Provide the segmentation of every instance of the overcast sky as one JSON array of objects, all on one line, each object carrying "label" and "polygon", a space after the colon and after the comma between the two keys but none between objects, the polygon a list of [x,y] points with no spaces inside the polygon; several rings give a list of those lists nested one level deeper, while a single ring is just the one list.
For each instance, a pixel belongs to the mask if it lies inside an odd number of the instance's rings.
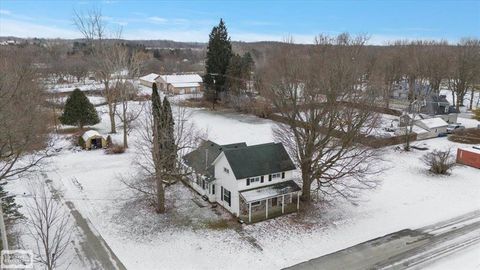
[{"label": "overcast sky", "polygon": [[221,17],[225,20],[232,40],[251,41],[273,40],[279,41],[292,36],[297,43],[311,43],[316,35],[321,33],[335,35],[344,32],[370,35],[370,44],[381,44],[385,41],[400,39],[443,39],[454,42],[463,37],[480,37],[480,1],[425,1],[298,1],[138,1],[107,0],[101,1],[44,1],[0,0],[0,36],[36,37],[53,38],[79,38],[80,34],[73,25],[72,20],[74,10],[84,12],[92,8],[101,9],[109,28],[114,29],[122,28],[124,39],[164,39],[180,41],[194,41],[205,42],[212,27],[217,24]]}]

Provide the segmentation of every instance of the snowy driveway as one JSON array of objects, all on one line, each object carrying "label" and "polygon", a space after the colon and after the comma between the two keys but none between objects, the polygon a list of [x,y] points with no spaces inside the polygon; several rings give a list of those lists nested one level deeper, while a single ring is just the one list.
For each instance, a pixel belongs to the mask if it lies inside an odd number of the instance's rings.
[{"label": "snowy driveway", "polygon": [[425,264],[442,257],[480,242],[480,209],[454,218],[415,230],[407,229],[383,236],[330,254],[295,265],[286,269],[296,270],[325,269],[405,269]]}]

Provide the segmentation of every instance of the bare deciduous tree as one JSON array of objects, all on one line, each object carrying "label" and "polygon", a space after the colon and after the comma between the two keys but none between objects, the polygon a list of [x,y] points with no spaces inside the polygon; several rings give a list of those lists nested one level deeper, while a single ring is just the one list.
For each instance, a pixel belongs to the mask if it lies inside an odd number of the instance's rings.
[{"label": "bare deciduous tree", "polygon": [[27,205],[29,217],[29,231],[36,244],[36,260],[40,263],[44,265],[46,269],[51,270],[55,269],[60,266],[64,258],[65,252],[69,244],[72,230],[68,213],[62,207],[50,194],[47,190],[45,184],[39,184],[32,187],[32,202]]},{"label": "bare deciduous tree", "polygon": [[45,100],[44,91],[38,81],[38,73],[32,62],[32,57],[28,50],[24,49],[10,48],[1,48],[0,54],[0,93],[0,181],[7,180],[17,175],[37,169],[43,160],[51,155],[48,147],[48,135],[49,131],[48,118],[48,110],[42,106]]},{"label": "bare deciduous tree", "polygon": [[272,103],[274,107],[284,119],[285,124],[279,125],[275,131],[276,139],[285,145],[301,170],[303,184],[302,197],[303,201],[311,201],[311,188],[315,183],[317,190],[325,195],[335,193],[350,199],[355,196],[355,190],[374,187],[376,183],[365,176],[378,171],[374,168],[374,161],[378,158],[377,151],[359,144],[361,138],[375,127],[378,120],[377,114],[368,109],[374,104],[375,96],[369,91],[369,87],[364,87],[362,79],[365,73],[362,54],[366,38],[362,36],[354,38],[345,33],[335,38],[321,36],[316,39],[316,45],[305,57],[299,56],[291,46],[286,45],[271,59],[271,63],[262,75],[262,92]]},{"label": "bare deciduous tree", "polygon": [[460,106],[463,106],[464,98],[468,90],[474,88],[474,83],[478,81],[480,57],[480,40],[476,39],[463,39],[455,48],[452,57],[452,67],[449,79],[449,83],[453,91],[457,96],[456,105],[456,109],[459,110]]},{"label": "bare deciduous tree", "polygon": [[[156,179],[158,175],[156,175],[155,165],[152,154],[154,150],[153,131],[153,116],[151,106],[145,106],[142,115],[139,120],[139,128],[133,132],[138,132],[137,137],[139,138],[136,145],[137,153],[137,157],[134,163],[137,168],[135,175],[127,177],[123,177],[121,181],[128,187],[137,192],[149,205],[157,207],[159,203],[157,194],[158,188]],[[178,159],[174,163],[174,168],[167,173],[160,169],[160,177],[164,186],[169,186],[187,176],[189,172],[185,172],[182,164],[181,157],[193,149],[197,146],[202,135],[196,128],[193,123],[189,121],[190,114],[185,107],[172,106],[175,124],[174,129],[174,134]],[[166,156],[164,160],[158,162],[165,164],[171,164],[171,161]]]}]

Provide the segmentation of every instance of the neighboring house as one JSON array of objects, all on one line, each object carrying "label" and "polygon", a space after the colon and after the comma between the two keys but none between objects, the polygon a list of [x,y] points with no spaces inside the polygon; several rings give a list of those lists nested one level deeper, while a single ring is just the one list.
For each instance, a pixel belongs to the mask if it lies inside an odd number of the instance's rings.
[{"label": "neighboring house", "polygon": [[480,169],[480,147],[473,147],[471,148],[458,148],[457,153],[457,163],[458,163],[470,166],[476,168]]},{"label": "neighboring house", "polygon": [[82,136],[83,142],[84,140],[84,145],[83,147],[88,150],[95,149],[106,148],[107,146],[107,140],[95,130],[87,130]]},{"label": "neighboring house", "polygon": [[157,82],[155,81],[159,76],[160,75],[153,73],[151,73],[149,74],[139,78],[140,84],[146,86],[152,89],[153,83]]},{"label": "neighboring house", "polygon": [[211,141],[205,141],[195,150],[184,156],[185,169],[191,172],[189,183],[194,190],[207,197],[210,202],[216,202],[234,215],[246,222],[253,222],[297,211],[299,206],[300,187],[293,180],[293,174],[295,166],[281,143],[271,143],[248,146],[244,143],[219,145]]},{"label": "neighboring house", "polygon": [[155,79],[157,84],[158,88],[166,93],[173,94],[184,94],[197,93],[203,91],[203,80],[201,76],[197,74],[172,74],[170,75],[161,75]]}]

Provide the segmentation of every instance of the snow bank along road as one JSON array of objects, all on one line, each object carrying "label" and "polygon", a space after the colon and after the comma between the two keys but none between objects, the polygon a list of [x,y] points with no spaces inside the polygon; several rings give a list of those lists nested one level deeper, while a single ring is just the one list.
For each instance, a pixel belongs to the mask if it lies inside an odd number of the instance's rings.
[{"label": "snow bank along road", "polygon": [[390,234],[314,259],[293,266],[285,269],[300,270],[320,269],[324,270],[333,269],[405,269],[417,267],[467,247],[476,243],[480,242],[480,209],[454,218],[425,227],[414,230],[408,229],[403,230]]}]

